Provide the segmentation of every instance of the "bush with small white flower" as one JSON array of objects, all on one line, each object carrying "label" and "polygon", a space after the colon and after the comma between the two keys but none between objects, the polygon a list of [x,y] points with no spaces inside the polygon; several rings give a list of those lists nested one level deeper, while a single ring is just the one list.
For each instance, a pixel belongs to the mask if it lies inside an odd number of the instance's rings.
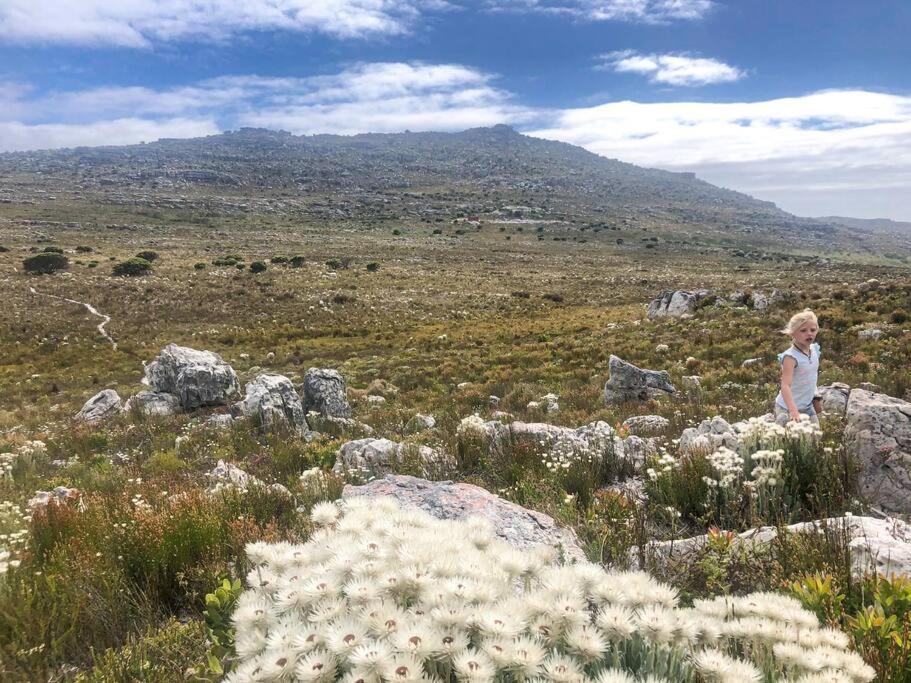
[{"label": "bush with small white flower", "polygon": [[555,683],[686,682],[742,683],[774,680],[862,682],[872,680],[875,672],[850,650],[845,634],[824,627],[794,599],[773,592],[696,601],[691,608],[679,608],[676,590],[640,572],[608,572],[596,564],[558,565],[550,547],[519,550],[497,538],[488,520],[438,520],[421,511],[401,509],[393,499],[350,498],[339,504],[322,503],[314,507],[311,520],[320,527],[304,545],[248,543],[247,556],[253,566],[234,613],[236,662],[225,680],[233,683],[261,682],[352,683],[459,681],[466,683],[540,681]]}]

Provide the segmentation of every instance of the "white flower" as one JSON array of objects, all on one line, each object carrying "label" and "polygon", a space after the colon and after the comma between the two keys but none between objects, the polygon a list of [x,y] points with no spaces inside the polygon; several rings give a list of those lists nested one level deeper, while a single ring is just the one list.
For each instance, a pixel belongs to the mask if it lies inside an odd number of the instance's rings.
[{"label": "white flower", "polygon": [[339,511],[335,504],[328,502],[322,502],[315,504],[311,511],[311,519],[316,526],[329,526],[335,523],[339,516]]}]

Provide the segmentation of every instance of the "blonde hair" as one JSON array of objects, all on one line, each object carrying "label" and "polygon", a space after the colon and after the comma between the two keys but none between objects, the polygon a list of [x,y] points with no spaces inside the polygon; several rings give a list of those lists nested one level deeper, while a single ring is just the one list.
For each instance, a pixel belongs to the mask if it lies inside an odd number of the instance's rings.
[{"label": "blonde hair", "polygon": [[818,320],[816,315],[811,309],[807,308],[800,312],[793,315],[788,322],[784,329],[781,330],[781,333],[787,335],[791,335],[807,322],[812,322],[818,325]]}]

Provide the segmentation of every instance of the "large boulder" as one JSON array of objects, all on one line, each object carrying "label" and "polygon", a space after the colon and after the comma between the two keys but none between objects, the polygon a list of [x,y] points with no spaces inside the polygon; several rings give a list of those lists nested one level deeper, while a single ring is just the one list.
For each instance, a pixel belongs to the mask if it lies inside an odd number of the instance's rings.
[{"label": "large boulder", "polygon": [[679,439],[678,447],[681,453],[686,455],[705,454],[711,453],[723,446],[736,451],[739,447],[740,441],[737,427],[729,423],[720,416],[715,416],[701,422],[698,426],[684,429]]},{"label": "large boulder", "polygon": [[[799,534],[832,532],[847,537],[853,573],[858,576],[874,571],[884,576],[898,575],[911,576],[911,526],[897,519],[880,519],[868,517],[849,516],[799,523],[785,527],[787,532]],[[646,549],[647,565],[656,563],[660,566],[670,562],[690,560],[698,556],[711,539],[707,534],[690,538],[650,543]],[[760,527],[731,536],[732,543],[750,550],[758,550],[772,542],[776,538],[778,531],[776,527]],[[635,566],[639,563],[640,551],[635,547],[630,555]]]},{"label": "large boulder", "polygon": [[384,438],[363,438],[345,443],[338,450],[333,471],[337,474],[355,474],[367,480],[394,472],[401,467],[416,466],[424,474],[430,474],[432,470],[451,464],[437,451],[427,446],[394,442]]},{"label": "large boulder", "polygon": [[676,389],[670,381],[668,371],[660,371],[641,369],[634,365],[623,360],[612,354],[609,361],[610,377],[604,387],[604,399],[606,404],[618,403],[634,400],[645,400],[649,398],[656,398],[676,393]]},{"label": "large boulder", "polygon": [[134,409],[148,416],[168,416],[173,415],[179,412],[181,408],[179,400],[175,395],[163,392],[141,391],[127,400],[123,407],[123,412],[130,412]]},{"label": "large boulder", "polygon": [[147,365],[143,382],[149,386],[153,391],[174,394],[178,399],[182,407],[187,410],[209,405],[223,405],[238,394],[240,389],[236,372],[217,354],[210,351],[202,351],[170,344],[162,350],[157,358]]},{"label": "large boulder", "polygon": [[352,413],[347,399],[346,382],[335,369],[317,368],[309,368],[305,375],[301,390],[305,412],[315,411],[324,416],[344,418],[350,418]]},{"label": "large boulder", "polygon": [[587,560],[574,532],[570,529],[560,527],[550,516],[518,506],[474,485],[447,481],[435,482],[404,475],[387,475],[386,477],[363,486],[346,486],[343,492],[343,498],[358,496],[380,497],[390,496],[396,499],[404,506],[419,508],[439,519],[463,520],[472,516],[482,516],[492,523],[499,537],[518,548],[527,549],[540,545],[547,545],[558,549],[568,560],[582,562]]},{"label": "large boulder", "polygon": [[703,300],[712,296],[710,290],[698,290],[693,292],[681,290],[675,291],[663,291],[649,304],[647,314],[649,319],[664,317],[679,317],[692,314]]},{"label": "large boulder", "polygon": [[859,389],[852,390],[847,403],[844,442],[849,452],[859,461],[861,468],[859,475],[860,491],[870,503],[889,513],[911,514],[911,403],[892,397]]},{"label": "large boulder", "polygon": [[303,436],[310,432],[302,403],[290,379],[282,375],[266,373],[261,373],[245,385],[245,397],[239,404],[240,411],[245,416],[253,419],[264,431],[289,430]]},{"label": "large boulder", "polygon": [[96,423],[114,416],[120,413],[122,408],[122,402],[120,396],[112,389],[105,389],[94,396],[85,403],[82,408],[75,417],[76,421],[91,423]]}]

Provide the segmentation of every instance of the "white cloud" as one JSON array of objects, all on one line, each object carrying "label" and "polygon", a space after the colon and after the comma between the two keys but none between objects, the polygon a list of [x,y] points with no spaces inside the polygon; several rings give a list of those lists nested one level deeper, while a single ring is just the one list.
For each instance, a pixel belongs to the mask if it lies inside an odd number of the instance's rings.
[{"label": "white cloud", "polygon": [[[641,165],[681,171],[693,171],[706,180],[780,203],[785,209],[808,215],[834,213],[825,207],[838,204],[844,213],[848,194],[857,198],[853,214],[911,218],[911,195],[906,191],[911,170],[911,97],[862,91],[826,91],[799,97],[740,103],[661,103],[613,102],[594,107],[556,111],[552,123],[529,134],[576,144],[602,155]],[[866,205],[859,198],[871,198]]]},{"label": "white cloud", "polygon": [[442,0],[71,0],[3,0],[0,4],[0,33],[6,41],[95,45],[111,45],[136,48],[149,47],[153,42],[178,40],[221,41],[239,32],[257,30],[316,31],[343,38],[357,38],[373,35],[393,35],[407,32],[424,8],[439,9],[447,4]]},{"label": "white cloud", "polygon": [[156,121],[138,118],[121,118],[82,124],[57,124],[51,123],[30,125],[17,121],[0,121],[0,139],[3,151],[16,151],[65,147],[133,144],[144,141],[152,141],[162,138],[184,138],[211,135],[219,132],[218,126],[210,119],[170,118]]},{"label": "white cloud", "polygon": [[587,21],[620,21],[646,23],[666,23],[676,20],[697,20],[705,16],[715,6],[713,0],[488,0],[488,6],[496,11],[531,12],[560,14]]},{"label": "white cloud", "polygon": [[680,86],[696,86],[740,80],[745,74],[740,69],[714,59],[693,57],[682,54],[644,54],[629,50],[602,54],[602,68],[624,73],[637,73],[648,77],[651,82]]},{"label": "white cloud", "polygon": [[[280,128],[297,134],[383,132],[411,130],[460,130],[470,127],[527,121],[534,112],[511,103],[510,94],[493,86],[491,75],[457,64],[374,63],[355,65],[339,73],[307,78],[278,78],[251,76],[219,77],[176,88],[158,90],[146,87],[104,87],[31,96],[27,86],[0,83],[0,125],[5,125],[6,135],[0,135],[0,151],[86,144],[123,144],[156,138],[156,126],[165,129],[164,136],[187,137],[215,132],[219,126],[226,129],[247,126]],[[105,126],[119,132],[111,141],[95,134]]]}]

